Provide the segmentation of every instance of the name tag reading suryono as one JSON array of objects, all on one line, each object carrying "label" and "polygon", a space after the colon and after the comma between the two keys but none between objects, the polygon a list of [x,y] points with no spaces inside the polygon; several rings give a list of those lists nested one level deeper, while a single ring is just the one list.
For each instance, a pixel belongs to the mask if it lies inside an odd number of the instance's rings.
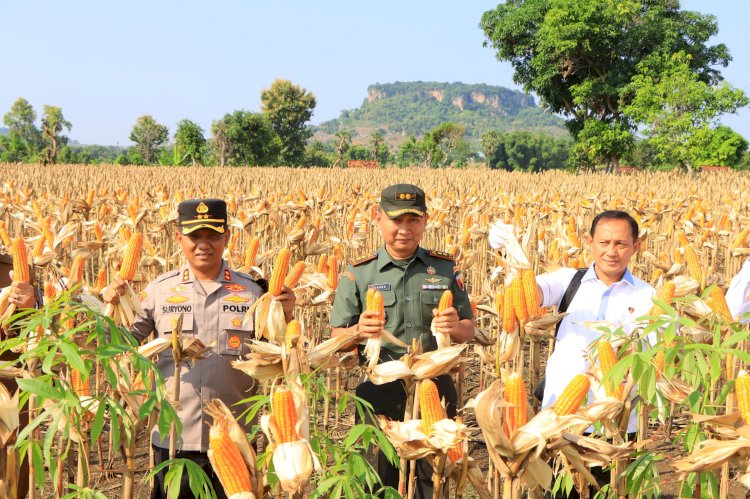
[{"label": "name tag reading suryono", "polygon": [[389,283],[384,283],[382,284],[374,284],[368,285],[369,290],[370,289],[374,289],[378,291],[390,291],[391,289],[391,284]]}]

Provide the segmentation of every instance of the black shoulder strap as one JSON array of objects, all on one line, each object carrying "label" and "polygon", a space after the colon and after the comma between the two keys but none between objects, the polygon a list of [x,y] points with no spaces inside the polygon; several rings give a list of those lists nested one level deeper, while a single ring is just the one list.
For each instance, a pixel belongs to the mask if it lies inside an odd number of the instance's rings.
[{"label": "black shoulder strap", "polygon": [[[577,270],[573,278],[569,284],[558,307],[558,313],[566,312],[577,292],[580,287],[582,279],[588,269],[587,268],[583,268]],[[562,321],[561,321],[556,324],[555,337],[556,337]]]}]

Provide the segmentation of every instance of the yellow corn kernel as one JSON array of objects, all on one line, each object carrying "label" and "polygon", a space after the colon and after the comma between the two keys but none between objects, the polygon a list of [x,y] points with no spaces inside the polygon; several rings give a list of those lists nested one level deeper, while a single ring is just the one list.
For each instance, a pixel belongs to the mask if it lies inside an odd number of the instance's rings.
[{"label": "yellow corn kernel", "polygon": [[12,244],[11,240],[4,222],[3,222],[1,226],[0,227],[0,240],[6,248],[10,248]]},{"label": "yellow corn kernel", "polygon": [[74,258],[71,267],[69,275],[69,280],[68,287],[72,287],[76,284],[83,282],[84,271],[85,257],[81,254],[77,254]]},{"label": "yellow corn kernel", "polygon": [[522,284],[524,299],[527,311],[528,317],[538,317],[540,314],[540,306],[538,298],[538,288],[533,270],[529,269],[525,269],[522,273]]},{"label": "yellow corn kernel", "polygon": [[126,281],[132,281],[136,273],[140,257],[141,250],[143,243],[143,234],[136,232],[130,236],[119,273],[120,278]]},{"label": "yellow corn kernel", "polygon": [[91,396],[91,393],[89,380],[88,376],[85,381],[82,379],[81,372],[75,369],[71,368],[70,372],[71,380],[71,386],[74,392],[79,396]]},{"label": "yellow corn kernel", "polygon": [[701,283],[703,276],[703,270],[700,264],[695,248],[690,244],[684,246],[684,256],[688,271],[690,277]]},{"label": "yellow corn kernel", "polygon": [[278,296],[281,292],[282,286],[288,272],[289,262],[291,258],[291,250],[287,248],[282,248],[276,256],[270,279],[268,291],[272,296]]},{"label": "yellow corn kernel", "polygon": [[656,370],[656,376],[657,380],[664,372],[665,360],[665,355],[663,350],[661,350],[656,353],[652,359],[652,364]]},{"label": "yellow corn kernel", "polygon": [[244,262],[244,266],[249,268],[256,265],[256,259],[260,244],[260,240],[257,236],[253,236],[249,241],[245,253]]},{"label": "yellow corn kernel", "polygon": [[419,400],[422,424],[423,431],[428,436],[434,424],[438,421],[446,418],[445,410],[440,402],[440,396],[436,385],[432,380],[426,379],[420,383],[419,392]]},{"label": "yellow corn kernel", "polygon": [[[656,298],[668,304],[671,304],[675,294],[676,287],[674,282],[670,281],[668,282],[664,282],[657,292]],[[663,313],[663,311],[658,305],[654,304],[651,309],[648,315],[659,315]]]},{"label": "yellow corn kernel", "polygon": [[337,288],[339,275],[339,264],[338,266],[339,259],[336,255],[332,255],[328,260],[327,271],[326,275],[327,279],[327,283],[330,288],[335,289]]},{"label": "yellow corn kernel", "polygon": [[209,446],[212,452],[217,469],[214,470],[219,478],[227,497],[243,492],[252,492],[250,473],[239,449],[235,443],[231,438],[225,424],[215,424],[211,426],[209,434]]},{"label": "yellow corn kernel", "polygon": [[520,374],[514,371],[508,378],[505,384],[503,396],[503,400],[509,404],[504,409],[503,430],[509,438],[513,432],[526,424],[528,420],[527,395],[525,384]]},{"label": "yellow corn kernel", "polygon": [[452,306],[453,302],[453,293],[449,290],[445,290],[442,294],[439,301],[437,309],[438,309],[438,313],[441,313]]},{"label": "yellow corn kernel", "polygon": [[513,296],[510,287],[508,287],[503,295],[502,330],[509,333],[514,331],[517,324],[517,320],[513,304]]},{"label": "yellow corn kernel", "polygon": [[554,412],[561,416],[576,413],[579,409],[588,392],[590,386],[590,382],[587,376],[583,374],[577,374],[566,387],[555,403],[553,408]]},{"label": "yellow corn kernel", "polygon": [[517,319],[521,326],[527,322],[529,318],[528,311],[526,305],[522,282],[520,278],[514,278],[511,283],[510,292],[513,302],[513,308]]},{"label": "yellow corn kernel", "polygon": [[721,289],[717,286],[714,286],[709,292],[706,302],[721,321],[728,322],[732,322],[732,315],[727,303],[725,296]]},{"label": "yellow corn kernel", "polygon": [[327,272],[327,265],[328,255],[326,254],[321,254],[319,257],[316,267],[316,271],[317,273],[326,274]]},{"label": "yellow corn kernel", "polygon": [[740,231],[736,236],[731,244],[730,248],[735,249],[745,247],[746,242],[747,238],[750,233],[750,226]]},{"label": "yellow corn kernel", "polygon": [[280,443],[284,443],[299,440],[296,428],[298,417],[292,391],[287,389],[279,389],[274,392],[272,402],[272,411],[279,433]]},{"label": "yellow corn kernel", "polygon": [[373,288],[368,288],[366,295],[366,311],[377,312],[377,319],[383,321],[385,316],[384,311],[384,300],[382,295],[377,289]]},{"label": "yellow corn kernel", "polygon": [[[598,346],[599,363],[603,377],[607,374],[617,362],[617,356],[610,342],[605,340],[600,340]],[[621,401],[623,394],[623,388],[622,383],[617,383],[611,380],[605,384],[605,389],[607,396],[616,398]]]},{"label": "yellow corn kernel", "polygon": [[690,243],[689,242],[683,230],[679,230],[675,232],[675,235],[679,246],[683,247],[688,245]]},{"label": "yellow corn kernel", "polygon": [[304,261],[298,261],[292,268],[284,281],[284,285],[289,288],[293,288],[297,285],[305,270],[306,265]]},{"label": "yellow corn kernel", "polygon": [[286,333],[285,337],[286,345],[287,349],[291,348],[291,344],[293,339],[301,336],[301,326],[297,320],[293,318],[287,325]]},{"label": "yellow corn kernel", "polygon": [[13,240],[11,247],[12,258],[13,262],[13,282],[30,282],[30,274],[28,260],[28,255],[24,239],[20,237]]},{"label": "yellow corn kernel", "polygon": [[46,240],[46,233],[42,232],[36,243],[32,252],[32,258],[38,257],[42,255],[44,251]]},{"label": "yellow corn kernel", "polygon": [[735,391],[739,410],[745,425],[750,425],[750,376],[742,369],[738,374],[735,380]]}]

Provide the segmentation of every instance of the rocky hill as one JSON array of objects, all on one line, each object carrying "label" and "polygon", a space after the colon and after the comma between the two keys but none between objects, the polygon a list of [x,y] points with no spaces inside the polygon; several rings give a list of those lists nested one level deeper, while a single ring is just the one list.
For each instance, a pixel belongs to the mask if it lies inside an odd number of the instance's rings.
[{"label": "rocky hill", "polygon": [[359,108],[343,111],[338,119],[326,121],[315,127],[315,139],[327,140],[340,129],[355,130],[355,142],[364,141],[374,130],[381,130],[389,143],[399,143],[410,134],[419,136],[445,122],[451,121],[466,125],[466,139],[478,142],[485,131],[494,129],[503,131],[524,130],[540,132],[559,137],[567,136],[563,119],[544,112],[531,95],[502,87],[482,84],[445,83],[431,82],[398,82],[386,84],[376,84],[368,87],[367,97]]}]

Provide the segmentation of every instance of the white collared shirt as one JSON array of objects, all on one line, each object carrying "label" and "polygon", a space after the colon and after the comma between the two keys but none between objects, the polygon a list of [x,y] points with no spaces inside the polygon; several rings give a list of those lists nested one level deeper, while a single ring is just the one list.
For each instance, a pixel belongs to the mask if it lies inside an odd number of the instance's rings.
[{"label": "white collared shirt", "polygon": [[[626,333],[631,333],[637,324],[635,319],[648,313],[651,308],[655,291],[653,287],[641,280],[636,278],[627,270],[620,281],[608,286],[598,278],[592,265],[584,275],[579,289],[567,309],[568,315],[561,321],[554,350],[548,361],[546,368],[546,381],[542,407],[551,406],[576,374],[583,373],[588,369],[588,362],[585,355],[588,345],[599,339],[602,333],[597,330],[590,330],[582,324],[587,321],[605,320],[610,321],[623,328]],[[543,306],[558,306],[577,269],[562,268],[556,271],[538,276],[537,281],[543,293]],[[632,413],[627,431],[635,431],[637,427],[634,415]],[[590,392],[588,401],[594,400]]]},{"label": "white collared shirt", "polygon": [[731,282],[726,294],[726,300],[733,318],[738,318],[745,323],[750,322],[750,319],[743,319],[744,314],[750,313],[750,299],[747,297],[750,293],[750,259],[744,261],[744,263],[740,271],[734,277]]}]

